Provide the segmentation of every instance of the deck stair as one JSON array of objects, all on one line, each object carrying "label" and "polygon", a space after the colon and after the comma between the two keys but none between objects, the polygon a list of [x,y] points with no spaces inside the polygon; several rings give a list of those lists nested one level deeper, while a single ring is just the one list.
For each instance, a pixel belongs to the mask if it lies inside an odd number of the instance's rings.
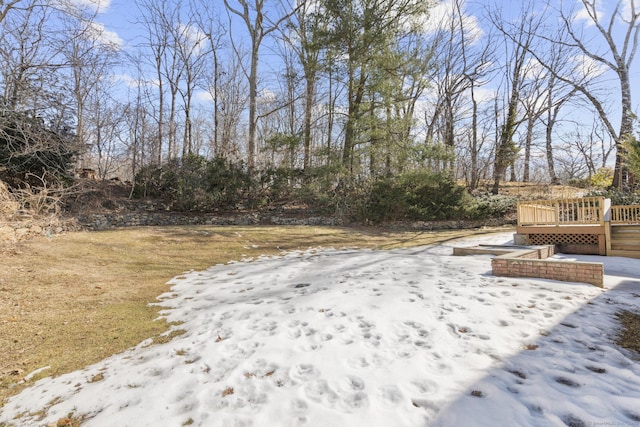
[{"label": "deck stair", "polygon": [[613,256],[617,256],[633,258],[640,258],[640,225],[636,224],[632,225],[612,225],[611,230],[611,248],[607,255]]}]

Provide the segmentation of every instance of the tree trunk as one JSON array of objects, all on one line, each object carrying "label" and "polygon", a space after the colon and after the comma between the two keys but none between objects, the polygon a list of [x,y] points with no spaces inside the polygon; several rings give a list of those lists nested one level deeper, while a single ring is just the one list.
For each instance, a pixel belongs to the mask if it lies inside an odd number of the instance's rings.
[{"label": "tree trunk", "polygon": [[312,109],[314,104],[315,92],[315,72],[305,72],[306,80],[305,105],[304,122],[304,129],[303,144],[304,148],[303,161],[303,166],[304,170],[308,170],[311,165],[311,145],[312,115]]},{"label": "tree trunk", "polygon": [[633,125],[634,115],[632,109],[631,90],[628,70],[623,60],[616,55],[616,62],[618,62],[618,74],[620,79],[621,91],[621,95],[622,115],[619,135],[616,141],[616,156],[613,181],[612,186],[617,189],[621,190],[626,186],[628,179],[628,172],[624,162],[624,142],[633,137]]},{"label": "tree trunk", "polygon": [[257,125],[256,121],[257,105],[257,89],[258,67],[258,51],[259,45],[254,41],[252,45],[251,59],[249,81],[249,116],[248,143],[247,150],[249,171],[252,173],[255,168],[256,160],[256,131]]},{"label": "tree trunk", "polygon": [[516,108],[518,99],[518,90],[516,89],[517,79],[513,83],[508,111],[506,120],[501,129],[499,144],[496,150],[494,166],[494,183],[492,189],[492,194],[499,194],[500,182],[504,181],[507,168],[511,162],[513,148],[512,147],[512,138],[515,130],[516,114]]},{"label": "tree trunk", "polygon": [[156,62],[156,67],[158,82],[158,116],[157,120],[158,124],[157,135],[157,147],[156,160],[158,165],[162,165],[162,152],[163,138],[164,116],[164,110],[165,106],[164,99],[164,90],[161,64],[161,60],[160,53],[157,53]]},{"label": "tree trunk", "polygon": [[530,182],[530,172],[531,150],[531,146],[532,146],[535,121],[537,117],[533,115],[530,115],[527,121],[527,130],[525,142],[524,166],[523,171],[523,175],[522,182]]},{"label": "tree trunk", "polygon": [[355,127],[360,115],[360,110],[365,91],[366,75],[365,70],[360,70],[360,76],[357,83],[354,80],[353,72],[350,73],[348,116],[345,128],[345,134],[343,152],[343,164],[351,174],[353,171],[353,152],[355,145],[355,133],[356,127]]},{"label": "tree trunk", "polygon": [[475,98],[475,92],[473,82],[471,88],[472,112],[472,128],[471,153],[471,165],[470,188],[472,190],[476,189],[479,181],[478,164],[478,133],[477,129],[478,123],[478,104]]}]

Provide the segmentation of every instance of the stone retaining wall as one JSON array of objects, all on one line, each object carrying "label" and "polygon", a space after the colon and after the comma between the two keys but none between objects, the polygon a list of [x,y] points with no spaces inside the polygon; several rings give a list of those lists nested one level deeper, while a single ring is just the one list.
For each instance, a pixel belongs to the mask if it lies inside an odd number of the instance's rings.
[{"label": "stone retaining wall", "polygon": [[[127,227],[154,226],[215,225],[221,226],[230,225],[240,226],[259,225],[303,226],[330,226],[363,225],[372,226],[372,224],[349,224],[340,218],[327,216],[287,216],[286,212],[239,213],[223,215],[215,213],[184,213],[169,211],[164,206],[142,202],[132,204],[126,209],[96,213],[74,213],[63,218],[53,215],[46,218],[7,218],[0,215],[0,246],[9,243],[13,243],[34,236],[47,236],[84,229],[93,231]],[[384,223],[383,227],[393,230],[404,231],[408,230],[417,231],[452,229],[466,229],[486,227],[497,227],[505,225],[505,220],[493,219],[484,221],[454,221],[404,222]]]},{"label": "stone retaining wall", "polygon": [[253,213],[227,216],[222,216],[211,214],[183,214],[171,212],[132,212],[127,213],[108,213],[85,215],[78,215],[77,220],[89,230],[102,230],[112,228],[143,226],[167,226],[190,225],[256,225],[260,224],[273,225],[306,225],[329,226],[340,225],[338,219],[327,217],[292,218],[286,218],[275,216],[266,216]]},{"label": "stone retaining wall", "polygon": [[[185,213],[140,210],[135,211],[82,214],[77,215],[77,221],[89,230],[102,230],[112,228],[139,226],[205,225],[299,225],[322,226],[336,226],[347,225],[341,218],[316,216],[304,217],[290,217],[266,213],[249,213],[229,215],[220,215],[204,213]],[[437,221],[425,222],[421,221],[407,222],[385,223],[384,226],[391,229],[404,230],[431,230],[454,229],[465,229],[485,227],[497,227],[505,225],[505,220],[496,219],[483,221]]]},{"label": "stone retaining wall", "polygon": [[0,216],[0,250],[7,247],[10,247],[20,241],[36,236],[45,236],[50,237],[54,235],[83,229],[83,226],[74,219],[68,219],[64,220],[52,215],[53,216],[38,218],[12,218],[8,220]]}]

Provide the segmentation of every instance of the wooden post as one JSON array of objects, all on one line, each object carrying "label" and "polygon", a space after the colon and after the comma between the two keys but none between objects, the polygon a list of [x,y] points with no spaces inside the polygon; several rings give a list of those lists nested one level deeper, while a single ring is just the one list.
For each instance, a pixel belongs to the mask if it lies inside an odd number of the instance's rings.
[{"label": "wooden post", "polygon": [[611,199],[604,199],[603,202],[603,208],[602,206],[603,211],[602,220],[604,225],[605,231],[605,255],[609,255],[611,252]]}]

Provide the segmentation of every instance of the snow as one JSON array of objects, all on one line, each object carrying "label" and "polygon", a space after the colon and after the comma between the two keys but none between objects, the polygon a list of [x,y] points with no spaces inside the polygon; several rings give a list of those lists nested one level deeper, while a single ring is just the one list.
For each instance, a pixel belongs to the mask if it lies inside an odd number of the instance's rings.
[{"label": "snow", "polygon": [[[640,425],[640,367],[637,356],[613,344],[617,330],[615,315],[619,310],[640,310],[640,261],[613,257],[565,256],[561,257],[605,263],[605,290],[585,284],[533,279],[493,277],[488,256],[453,257],[452,247],[482,243],[505,244],[512,235],[503,233],[439,245],[387,251],[320,249],[217,265],[205,271],[192,271],[171,280],[171,292],[160,297],[163,317],[186,332],[165,344],[151,345],[148,341],[87,368],[55,378],[44,378],[10,399],[0,411],[0,422],[18,426],[47,425],[71,414],[88,417],[83,426],[439,426],[551,426]],[[28,415],[45,409],[45,419]]]}]

